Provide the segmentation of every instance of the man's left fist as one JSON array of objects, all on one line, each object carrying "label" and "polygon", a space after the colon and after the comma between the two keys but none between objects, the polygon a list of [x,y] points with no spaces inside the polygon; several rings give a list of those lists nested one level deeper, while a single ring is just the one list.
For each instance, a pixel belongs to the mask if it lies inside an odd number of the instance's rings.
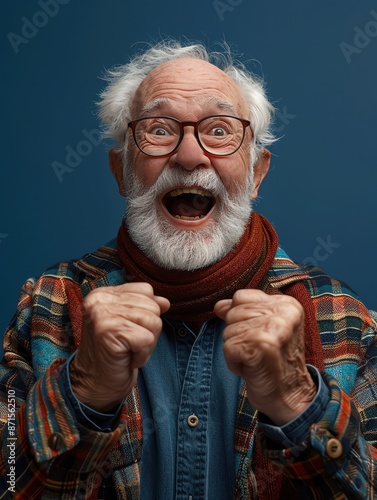
[{"label": "man's left fist", "polygon": [[300,303],[292,297],[283,295],[268,295],[258,289],[237,290],[232,299],[218,301],[215,307],[215,313],[227,323],[223,334],[225,359],[230,370],[245,379],[249,402],[253,407],[266,415],[277,425],[283,425],[301,414],[316,395],[316,387],[306,367],[304,350],[304,311]]}]

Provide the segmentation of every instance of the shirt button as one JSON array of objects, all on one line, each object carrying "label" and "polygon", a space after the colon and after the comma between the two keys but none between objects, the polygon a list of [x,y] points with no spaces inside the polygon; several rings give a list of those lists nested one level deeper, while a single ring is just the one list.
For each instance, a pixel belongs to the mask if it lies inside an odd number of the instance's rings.
[{"label": "shirt button", "polygon": [[329,457],[333,459],[337,459],[338,458],[342,455],[343,451],[343,449],[342,445],[340,441],[334,438],[330,438],[332,439],[329,439],[326,445],[326,452]]},{"label": "shirt button", "polygon": [[193,428],[197,426],[199,422],[199,420],[198,418],[194,413],[187,418],[187,422],[189,426]]},{"label": "shirt button", "polygon": [[186,337],[186,336],[188,332],[186,328],[182,327],[178,328],[177,332],[179,337],[183,338]]},{"label": "shirt button", "polygon": [[49,436],[48,440],[48,444],[51,449],[55,451],[57,451],[61,450],[64,446],[64,439],[62,434],[60,433],[54,433]]}]

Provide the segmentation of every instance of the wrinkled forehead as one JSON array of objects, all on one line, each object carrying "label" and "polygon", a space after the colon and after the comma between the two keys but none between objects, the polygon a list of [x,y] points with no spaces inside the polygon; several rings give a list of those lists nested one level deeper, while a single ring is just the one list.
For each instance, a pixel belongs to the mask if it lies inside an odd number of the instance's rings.
[{"label": "wrinkled forehead", "polygon": [[[201,60],[190,58],[184,58],[161,64],[147,75],[140,85],[135,95],[132,107],[133,118],[138,117],[146,111],[158,111],[158,104],[163,102],[174,101],[177,105],[182,104],[198,106],[209,102],[213,103],[214,113],[221,112],[247,117],[247,105],[244,97],[236,83],[224,72],[212,64]],[[217,102],[219,109],[215,110]]]}]

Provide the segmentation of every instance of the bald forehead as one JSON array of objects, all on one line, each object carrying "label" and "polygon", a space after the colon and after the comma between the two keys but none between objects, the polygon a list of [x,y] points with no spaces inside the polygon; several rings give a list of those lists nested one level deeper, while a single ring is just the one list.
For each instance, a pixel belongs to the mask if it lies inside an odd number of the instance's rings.
[{"label": "bald forehead", "polygon": [[150,77],[154,78],[153,77],[160,72],[164,74],[170,74],[173,76],[177,76],[177,74],[185,74],[189,78],[193,73],[197,73],[199,75],[203,73],[207,74],[210,73],[220,78],[229,78],[223,71],[211,63],[199,59],[193,58],[181,58],[170,61],[164,63],[159,66],[153,70],[148,75],[145,80],[146,80]]},{"label": "bald forehead", "polygon": [[236,83],[220,69],[208,62],[192,58],[183,58],[164,63],[150,72],[140,85],[135,95],[133,110],[138,114],[145,109],[150,109],[167,99],[174,99],[180,101],[190,100],[198,104],[202,101],[223,103],[223,107],[233,108],[234,112],[245,114],[247,106],[244,98]]}]

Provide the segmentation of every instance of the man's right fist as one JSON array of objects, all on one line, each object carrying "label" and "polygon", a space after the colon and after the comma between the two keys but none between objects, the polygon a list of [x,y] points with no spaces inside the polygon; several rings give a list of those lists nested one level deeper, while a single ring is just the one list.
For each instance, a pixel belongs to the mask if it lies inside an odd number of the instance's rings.
[{"label": "man's right fist", "polygon": [[138,368],[145,365],[152,353],[162,328],[161,315],[169,309],[170,303],[166,298],[155,296],[152,286],[146,283],[127,283],[122,285],[95,289],[83,300],[83,328],[81,344],[75,357],[70,364],[70,373],[73,390],[78,400],[95,410],[103,412],[112,408],[124,399],[131,391],[137,380]]}]

